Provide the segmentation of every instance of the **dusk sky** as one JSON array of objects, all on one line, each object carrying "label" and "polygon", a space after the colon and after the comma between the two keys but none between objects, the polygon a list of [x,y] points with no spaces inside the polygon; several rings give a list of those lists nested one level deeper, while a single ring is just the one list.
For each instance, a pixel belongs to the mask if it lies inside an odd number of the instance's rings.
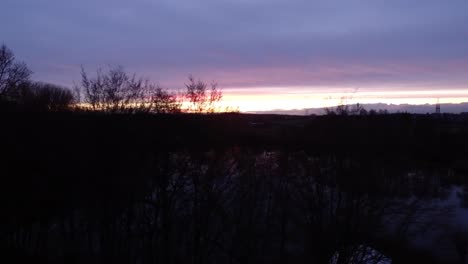
[{"label": "dusk sky", "polygon": [[342,95],[353,96],[352,102],[412,103],[417,104],[441,102],[457,102],[468,101],[468,0],[327,0],[319,1],[231,0],[215,0],[193,1],[171,0],[158,1],[150,0],[83,0],[77,1],[55,0],[3,0],[1,10],[0,40],[15,52],[18,59],[26,62],[34,73],[33,79],[70,86],[79,81],[81,64],[90,72],[101,66],[121,64],[127,70],[147,77],[164,87],[181,90],[189,73],[207,81],[216,80],[224,91],[226,105],[237,106],[242,110],[291,109],[336,104]]}]

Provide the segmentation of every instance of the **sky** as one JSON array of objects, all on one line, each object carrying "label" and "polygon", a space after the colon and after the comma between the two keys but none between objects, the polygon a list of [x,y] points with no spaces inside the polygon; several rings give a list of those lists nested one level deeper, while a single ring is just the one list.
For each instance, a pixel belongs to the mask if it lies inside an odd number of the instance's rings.
[{"label": "sky", "polygon": [[128,72],[135,72],[171,89],[183,89],[189,73],[206,81],[216,80],[224,92],[224,104],[244,111],[278,109],[294,109],[332,105],[345,101],[349,103],[410,103],[414,104],[459,102],[468,101],[468,0],[205,0],[201,1],[177,0],[79,0],[2,0],[0,21],[0,40],[15,52],[18,59],[26,62],[34,73],[33,79],[69,86],[80,82],[80,65],[92,73],[96,68],[111,65],[123,65]]}]

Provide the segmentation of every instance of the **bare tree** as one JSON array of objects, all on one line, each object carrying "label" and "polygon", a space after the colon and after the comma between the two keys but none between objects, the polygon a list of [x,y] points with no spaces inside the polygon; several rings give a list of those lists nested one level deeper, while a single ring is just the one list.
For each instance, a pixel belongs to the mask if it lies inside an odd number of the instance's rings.
[{"label": "bare tree", "polygon": [[25,63],[21,62],[16,62],[15,59],[14,53],[3,44],[0,48],[0,97],[15,97],[18,91],[18,87],[28,82],[29,82],[29,78],[32,72],[28,69]]},{"label": "bare tree", "polygon": [[81,69],[81,85],[83,90],[84,96],[84,102],[89,104],[93,110],[100,109],[101,107],[103,89],[102,74],[102,70],[98,68],[96,77],[92,79],[89,79],[83,67]]},{"label": "bare tree", "polygon": [[185,84],[186,88],[186,92],[185,97],[189,101],[190,105],[190,111],[198,113],[208,112],[206,113],[214,112],[216,105],[222,98],[222,93],[218,87],[216,82],[212,82],[209,88],[207,83],[203,81],[199,80],[198,81],[191,75],[188,77],[189,83]]},{"label": "bare tree", "polygon": [[136,76],[136,74],[130,75],[125,72],[123,66],[114,66],[105,71],[98,69],[94,78],[89,78],[85,70],[82,67],[81,74],[81,87],[74,88],[76,94],[83,92],[84,98],[84,103],[88,104],[92,110],[96,110],[110,112],[117,112],[121,113],[125,112],[136,113],[136,112],[173,113],[180,112],[181,107],[181,103],[177,94],[169,92],[148,81]]},{"label": "bare tree", "polygon": [[96,72],[96,77],[92,78],[89,78],[83,67],[81,73],[82,79],[81,84],[83,88],[85,102],[89,104],[93,110],[102,110],[112,112],[117,112],[132,111],[141,108],[143,102],[145,87],[149,84],[140,78],[135,77],[137,75],[130,76],[125,72],[122,66],[118,66],[112,67],[106,72],[104,72],[99,68]]},{"label": "bare tree", "polygon": [[159,87],[156,87],[151,89],[152,93],[151,100],[152,107],[152,111],[155,113],[177,113],[181,112],[181,104],[182,104],[179,99],[177,94],[169,92]]},{"label": "bare tree", "polygon": [[120,65],[115,67],[111,67],[106,71],[98,69],[95,76],[90,78],[84,69],[81,70],[81,87],[74,90],[82,91],[84,102],[93,110],[112,112],[142,112],[165,113],[174,113],[181,112],[182,103],[181,99],[184,98],[190,105],[188,111],[198,113],[211,113],[215,111],[216,105],[222,98],[222,92],[214,81],[209,86],[206,82],[199,80],[197,81],[193,76],[189,76],[189,83],[185,84],[186,88],[186,92],[181,96],[176,93],[170,92],[135,75],[129,76]]}]

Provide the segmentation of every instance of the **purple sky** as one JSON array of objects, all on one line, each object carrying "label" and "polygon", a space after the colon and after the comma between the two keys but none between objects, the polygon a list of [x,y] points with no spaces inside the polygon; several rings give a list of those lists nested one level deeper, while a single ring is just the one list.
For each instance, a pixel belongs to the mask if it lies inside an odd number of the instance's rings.
[{"label": "purple sky", "polygon": [[367,90],[441,90],[468,89],[468,0],[325,0],[321,1],[227,0],[184,1],[178,0],[83,0],[77,1],[55,0],[2,0],[0,39],[15,52],[18,58],[25,61],[34,72],[34,79],[68,85],[79,80],[79,68],[81,64],[90,71],[109,64],[121,64],[129,71],[139,73],[169,88],[181,88],[189,72],[206,80],[216,79],[223,88],[242,88],[252,92],[257,88],[274,87],[288,93],[298,87],[311,90],[326,87],[337,89],[357,88]]}]

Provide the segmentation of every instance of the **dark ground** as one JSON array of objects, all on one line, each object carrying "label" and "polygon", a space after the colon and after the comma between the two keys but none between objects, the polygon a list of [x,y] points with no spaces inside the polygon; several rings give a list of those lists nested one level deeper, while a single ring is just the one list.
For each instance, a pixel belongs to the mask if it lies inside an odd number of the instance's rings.
[{"label": "dark ground", "polygon": [[[410,246],[410,230],[419,230],[414,224],[442,212],[442,208],[426,208],[426,203],[408,206],[407,200],[416,197],[420,201],[443,198],[451,184],[465,184],[468,171],[468,117],[463,115],[420,115],[402,114],[362,116],[295,116],[232,114],[194,115],[139,115],[66,112],[60,113],[0,112],[0,161],[1,175],[0,196],[3,216],[0,220],[0,249],[19,262],[32,263],[157,263],[326,263],[336,251],[340,253],[342,263],[350,263],[350,252],[358,245],[371,245],[398,263],[443,263],[432,256],[432,252]],[[452,241],[455,248],[467,248],[465,242]],[[414,212],[428,213],[422,217]]]}]

